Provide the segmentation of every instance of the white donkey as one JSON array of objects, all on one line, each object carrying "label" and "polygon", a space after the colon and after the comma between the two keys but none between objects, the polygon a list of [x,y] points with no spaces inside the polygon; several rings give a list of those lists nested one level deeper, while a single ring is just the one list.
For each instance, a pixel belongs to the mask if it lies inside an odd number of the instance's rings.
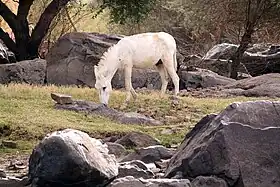
[{"label": "white donkey", "polygon": [[94,66],[94,71],[96,79],[95,87],[99,92],[99,98],[101,103],[108,105],[111,89],[112,91],[111,81],[114,75],[119,68],[124,69],[125,77],[125,87],[127,91],[126,102],[130,100],[132,94],[133,98],[136,99],[137,95],[132,86],[131,79],[133,67],[140,68],[147,68],[156,67],[159,72],[162,81],[161,92],[162,96],[166,91],[168,83],[168,73],[174,83],[175,89],[174,93],[176,96],[179,92],[179,78],[176,72],[177,68],[176,51],[176,43],[174,39],[170,34],[163,32],[159,32],[157,33],[145,33],[133,35],[122,38],[119,42],[108,49],[102,56],[98,66]]}]

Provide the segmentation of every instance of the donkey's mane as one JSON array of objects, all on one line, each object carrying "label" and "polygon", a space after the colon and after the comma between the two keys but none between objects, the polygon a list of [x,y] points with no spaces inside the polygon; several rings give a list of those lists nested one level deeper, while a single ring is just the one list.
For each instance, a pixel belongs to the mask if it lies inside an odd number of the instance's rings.
[{"label": "donkey's mane", "polygon": [[98,62],[98,67],[104,66],[105,64],[103,63],[107,60],[108,56],[112,50],[114,48],[115,48],[116,45],[113,45],[107,49],[108,50],[104,52],[100,59],[99,64]]}]

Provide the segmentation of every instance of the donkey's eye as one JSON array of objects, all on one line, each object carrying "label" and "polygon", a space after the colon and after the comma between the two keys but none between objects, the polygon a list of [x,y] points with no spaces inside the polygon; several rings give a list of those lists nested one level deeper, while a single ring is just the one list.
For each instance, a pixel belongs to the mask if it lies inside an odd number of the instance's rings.
[{"label": "donkey's eye", "polygon": [[102,87],[103,91],[105,91],[106,87]]}]

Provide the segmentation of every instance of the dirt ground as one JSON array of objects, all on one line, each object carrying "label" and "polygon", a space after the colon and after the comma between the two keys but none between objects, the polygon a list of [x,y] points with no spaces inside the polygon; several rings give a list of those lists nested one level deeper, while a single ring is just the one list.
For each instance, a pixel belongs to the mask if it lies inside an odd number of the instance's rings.
[{"label": "dirt ground", "polygon": [[[13,154],[1,155],[0,160],[0,172],[1,170],[5,172],[7,176],[11,176],[21,178],[28,174],[28,163],[29,155],[27,154],[23,154],[17,153],[19,154]],[[1,171],[0,173],[1,175]]]}]

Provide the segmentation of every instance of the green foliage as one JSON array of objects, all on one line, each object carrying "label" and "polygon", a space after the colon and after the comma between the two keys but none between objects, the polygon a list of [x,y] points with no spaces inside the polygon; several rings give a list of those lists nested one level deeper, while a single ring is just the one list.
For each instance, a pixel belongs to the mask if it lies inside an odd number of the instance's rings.
[{"label": "green foliage", "polygon": [[123,24],[127,22],[138,23],[145,18],[152,9],[156,3],[158,1],[156,0],[103,0],[103,2],[101,6],[100,7],[100,11],[105,10],[103,9],[108,8],[110,12],[111,21],[119,24]]}]

